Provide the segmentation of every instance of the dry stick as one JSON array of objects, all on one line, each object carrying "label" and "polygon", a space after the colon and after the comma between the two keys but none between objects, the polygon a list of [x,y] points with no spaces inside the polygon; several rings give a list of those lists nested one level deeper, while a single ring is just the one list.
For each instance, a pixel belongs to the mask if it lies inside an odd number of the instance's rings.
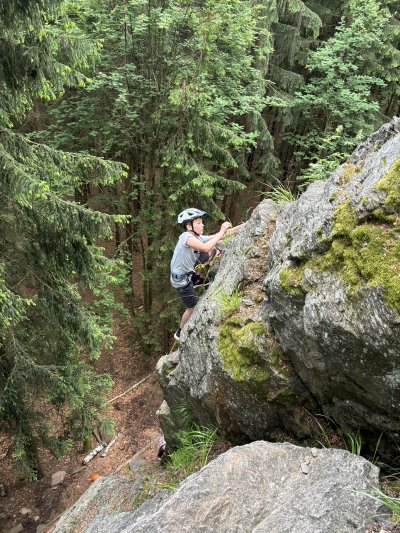
[{"label": "dry stick", "polygon": [[120,398],[124,396],[132,390],[139,386],[141,384],[154,374],[154,372],[153,372],[149,374],[137,383],[132,386],[122,393],[109,400],[109,403],[111,403]]},{"label": "dry stick", "polygon": [[119,435],[118,432],[116,435],[105,448],[103,452],[100,455],[100,457],[105,458],[109,451],[116,441]]},{"label": "dry stick", "polygon": [[162,436],[163,435],[158,435],[158,436],[152,439],[147,445],[142,448],[130,458],[123,463],[117,467],[114,473],[118,473],[120,471],[125,467],[132,461],[133,461],[139,457],[146,451],[153,446],[154,446],[155,443],[159,441]]}]

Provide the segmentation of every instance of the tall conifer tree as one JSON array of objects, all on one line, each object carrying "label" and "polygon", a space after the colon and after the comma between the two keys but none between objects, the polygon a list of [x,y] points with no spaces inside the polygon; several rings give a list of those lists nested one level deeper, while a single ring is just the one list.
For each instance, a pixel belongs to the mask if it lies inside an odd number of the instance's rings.
[{"label": "tall conifer tree", "polygon": [[12,440],[11,452],[24,468],[24,475],[31,479],[41,474],[38,448],[45,446],[60,453],[73,442],[88,437],[95,423],[100,423],[99,410],[106,404],[103,395],[111,383],[106,376],[96,377],[85,358],[98,356],[102,344],[106,339],[93,314],[82,305],[78,289],[80,283],[93,287],[99,277],[107,276],[108,264],[95,244],[97,238],[108,236],[110,220],[104,215],[92,211],[69,200],[74,187],[82,180],[113,182],[122,172],[121,167],[93,157],[59,152],[43,145],[33,143],[12,130],[13,123],[23,118],[32,106],[33,98],[53,99],[64,92],[64,87],[84,84],[86,79],[81,70],[96,52],[96,46],[85,40],[67,12],[73,3],[51,0],[26,0],[1,3],[0,12],[0,336],[0,418],[2,430],[8,432]]},{"label": "tall conifer tree", "polygon": [[[100,68],[90,89],[72,95],[62,103],[58,111],[58,121],[50,131],[53,142],[103,155],[118,157],[129,165],[129,176],[119,196],[124,211],[133,215],[124,239],[141,252],[143,268],[140,277],[136,269],[133,274],[143,280],[144,308],[146,313],[152,313],[154,288],[160,293],[160,284],[168,282],[168,267],[173,241],[171,222],[185,205],[200,205],[216,216],[221,216],[217,205],[223,196],[244,186],[240,182],[245,181],[247,148],[254,144],[258,128],[247,117],[262,110],[265,83],[255,61],[252,49],[260,32],[259,9],[246,0],[193,2],[186,0],[113,2],[112,7],[104,0],[93,0],[91,11],[86,12],[87,31],[103,39],[104,46]],[[87,128],[89,132],[89,144],[79,133]],[[67,135],[64,126],[68,123]]]}]

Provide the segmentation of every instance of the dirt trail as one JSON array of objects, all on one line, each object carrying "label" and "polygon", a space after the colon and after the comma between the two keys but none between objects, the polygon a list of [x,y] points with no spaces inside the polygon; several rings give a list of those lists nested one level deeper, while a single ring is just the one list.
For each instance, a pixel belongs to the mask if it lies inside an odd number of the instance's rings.
[{"label": "dirt trail", "polygon": [[[149,378],[132,391],[111,403],[111,414],[115,420],[118,439],[105,458],[97,456],[87,466],[82,468],[82,460],[85,455],[78,445],[59,461],[49,454],[43,454],[43,464],[46,475],[42,480],[27,484],[21,482],[14,476],[11,459],[5,456],[8,442],[4,435],[0,434],[0,482],[6,486],[8,496],[0,497],[0,531],[8,532],[15,526],[23,526],[13,531],[20,531],[24,533],[36,533],[38,525],[54,523],[56,518],[76,501],[91,483],[92,475],[96,473],[103,475],[111,474],[123,463],[154,440],[160,432],[156,412],[162,400],[161,391],[156,379],[154,371],[158,356],[146,360],[132,340],[132,335],[128,326],[117,319],[114,331],[116,340],[111,351],[103,356],[96,364],[96,370],[110,374],[116,383],[109,398],[117,396],[149,374]],[[51,489],[51,475],[58,471],[66,471],[64,483]],[[148,449],[144,458],[151,460],[156,460],[157,444]],[[25,508],[31,511],[24,515],[20,512]],[[93,448],[97,444],[93,438]]]}]

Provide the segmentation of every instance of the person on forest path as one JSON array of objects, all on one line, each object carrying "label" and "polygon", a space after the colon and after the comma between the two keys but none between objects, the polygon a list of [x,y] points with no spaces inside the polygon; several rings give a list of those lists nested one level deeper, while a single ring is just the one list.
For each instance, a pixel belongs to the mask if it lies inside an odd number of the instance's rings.
[{"label": "person on forest path", "polygon": [[215,234],[206,236],[203,235],[204,230],[203,217],[207,215],[206,212],[196,208],[188,208],[181,212],[178,216],[177,222],[182,226],[184,230],[179,239],[174,251],[171,261],[171,272],[170,277],[171,285],[176,289],[182,300],[186,308],[181,320],[180,325],[174,335],[175,340],[180,341],[180,335],[182,329],[191,316],[198,299],[194,287],[192,278],[195,273],[195,265],[206,262],[215,252],[215,245],[228,233],[235,233],[244,225],[242,224],[233,228],[231,222],[224,222],[221,226],[219,232]]}]

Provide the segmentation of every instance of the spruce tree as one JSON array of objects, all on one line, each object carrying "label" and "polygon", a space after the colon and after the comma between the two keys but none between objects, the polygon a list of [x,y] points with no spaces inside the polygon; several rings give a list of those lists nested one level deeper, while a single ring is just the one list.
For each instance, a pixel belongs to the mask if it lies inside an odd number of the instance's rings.
[{"label": "spruce tree", "polygon": [[92,287],[109,274],[110,266],[96,245],[96,240],[110,235],[110,218],[71,201],[74,187],[82,181],[113,183],[123,172],[120,166],[94,157],[60,152],[41,144],[33,143],[12,129],[32,107],[34,97],[52,99],[62,94],[66,86],[83,85],[87,80],[81,70],[95,55],[98,46],[84,38],[69,14],[74,7],[73,2],[38,0],[26,0],[16,2],[2,2],[0,9],[0,198],[0,412],[1,428],[13,438],[10,451],[22,467],[24,476],[30,480],[41,475],[39,450],[43,445],[56,453],[64,452],[73,442],[87,438],[95,424],[101,424],[100,410],[105,406],[104,392],[111,386],[108,376],[95,376],[89,361],[99,355],[101,346],[107,339],[94,314],[82,302],[79,289],[84,286]]},{"label": "spruce tree", "polygon": [[[247,177],[246,159],[260,129],[258,123],[249,119],[250,114],[259,117],[262,109],[265,84],[255,60],[254,47],[262,48],[258,40],[261,32],[260,9],[245,0],[232,2],[227,0],[192,2],[187,0],[114,2],[111,11],[109,2],[97,0],[90,3],[85,15],[88,33],[103,39],[102,60],[89,88],[69,95],[52,114],[56,119],[48,134],[49,143],[120,159],[129,165],[129,176],[115,198],[109,200],[113,207],[133,216],[122,239],[130,252],[139,251],[142,259],[142,270],[132,269],[133,279],[143,282],[143,299],[145,315],[160,314],[160,302],[154,302],[154,288],[159,295],[169,283],[168,266],[175,239],[176,214],[186,206],[200,205],[217,218],[221,216],[219,205],[224,196],[242,188]],[[90,131],[86,139],[81,136],[82,129]],[[140,339],[149,342],[144,329]]]},{"label": "spruce tree", "polygon": [[[349,152],[359,141],[361,136],[366,136],[386,119],[380,114],[379,97],[379,90],[385,86],[385,81],[372,66],[378,60],[384,37],[384,29],[388,20],[388,14],[377,0],[352,0],[347,4],[347,9],[336,29],[335,34],[326,41],[316,50],[310,53],[307,68],[311,75],[303,90],[297,94],[294,109],[299,115],[303,127],[295,136],[294,141],[297,145],[297,154],[303,161],[310,160],[316,155],[323,156],[328,154],[318,153],[322,136],[329,136],[337,142],[326,147],[335,152]],[[341,135],[335,135],[335,130],[340,126],[342,131]]]}]

